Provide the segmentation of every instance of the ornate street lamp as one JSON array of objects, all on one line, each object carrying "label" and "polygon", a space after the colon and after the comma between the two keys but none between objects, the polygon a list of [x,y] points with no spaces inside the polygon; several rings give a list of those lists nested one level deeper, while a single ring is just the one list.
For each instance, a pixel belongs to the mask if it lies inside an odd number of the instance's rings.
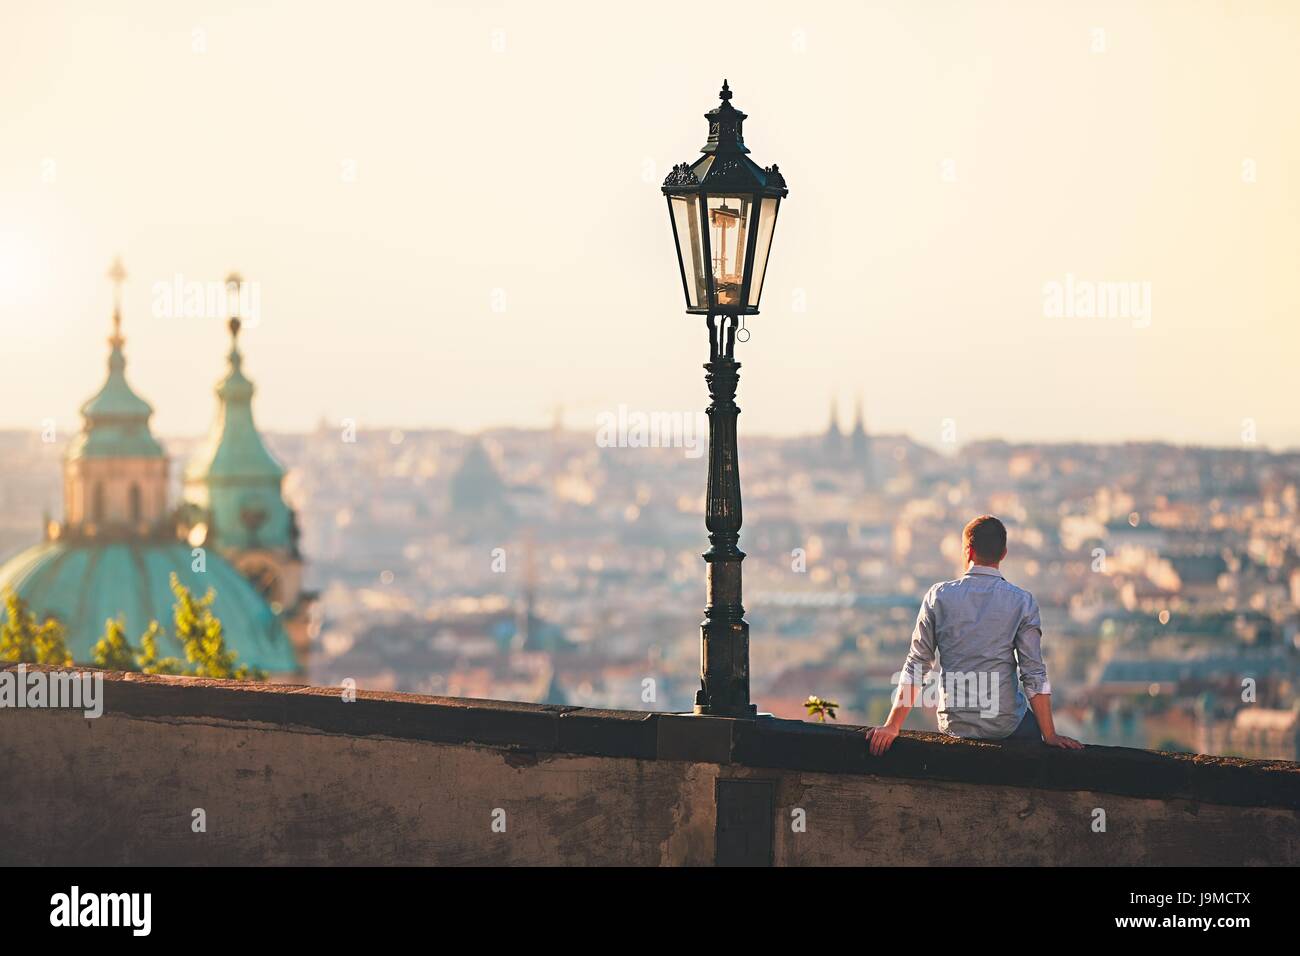
[{"label": "ornate street lamp", "polygon": [[697,161],[675,165],[661,188],[667,199],[688,313],[707,316],[711,360],[704,366],[709,394],[709,470],[706,501],[706,521],[711,547],[703,556],[707,564],[707,604],[701,628],[701,687],[696,696],[694,712],[702,716],[755,717],[756,708],[749,699],[748,624],[743,620],[741,563],[746,555],[737,548],[742,514],[737,448],[736,420],[740,410],[734,402],[740,366],[734,359],[734,345],[745,316],[757,314],[780,201],[788,192],[778,166],[761,167],[749,158],[741,130],[746,115],[730,105],[732,94],[724,79],[719,106],[705,114],[710,133]]}]

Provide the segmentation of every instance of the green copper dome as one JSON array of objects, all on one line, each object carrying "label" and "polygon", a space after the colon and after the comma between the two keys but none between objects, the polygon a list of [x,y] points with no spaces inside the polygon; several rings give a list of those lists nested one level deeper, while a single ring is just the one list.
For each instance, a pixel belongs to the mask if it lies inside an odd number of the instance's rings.
[{"label": "green copper dome", "polygon": [[84,428],[69,445],[68,458],[164,458],[164,450],[150,433],[149,422],[153,408],[130,388],[125,376],[125,357],[122,349],[123,341],[117,332],[110,341],[109,374],[102,388],[81,407]]},{"label": "green copper dome", "polygon": [[[116,286],[107,381],[81,409],[85,427],[71,445],[67,458],[77,466],[65,470],[65,522],[56,538],[22,552],[0,566],[0,592],[13,589],[39,618],[54,617],[64,624],[68,648],[77,664],[93,664],[93,646],[104,636],[106,620],[124,618],[127,639],[135,645],[153,620],[165,629],[160,648],[163,656],[183,657],[183,649],[174,636],[172,572],[198,597],[214,590],[213,613],[222,623],[227,645],[244,664],[273,674],[297,671],[296,655],[280,614],[229,560],[207,547],[202,571],[195,570],[192,547],[178,539],[175,517],[166,509],[166,454],[148,428],[153,408],[130,388],[125,377],[120,288],[126,272],[117,260],[108,274]],[[248,433],[252,434],[255,474],[274,485],[277,498],[281,470],[260,444],[250,418],[251,384],[241,375],[237,351],[232,354],[231,373],[218,390],[227,409],[216,454],[208,470],[214,476],[248,473]],[[102,486],[119,478],[130,482],[137,512],[143,497],[149,501],[150,521],[84,518],[83,511],[103,511]],[[139,458],[161,459],[140,468]],[[243,515],[250,528],[260,523]]]},{"label": "green copper dome", "polygon": [[173,635],[173,596],[168,583],[172,571],[198,597],[211,588],[217,592],[212,611],[222,623],[227,646],[238,653],[239,661],[274,674],[297,670],[293,648],[278,616],[237,569],[210,549],[206,554],[206,571],[194,572],[190,546],[181,542],[134,540],[99,543],[81,540],[47,542],[24,551],[0,566],[0,592],[12,588],[39,618],[56,616],[65,626],[69,650],[78,664],[92,664],[92,648],[104,633],[107,618],[125,617],[127,638],[135,645],[151,620],[157,620],[166,632],[159,651],[183,659],[183,650]]}]

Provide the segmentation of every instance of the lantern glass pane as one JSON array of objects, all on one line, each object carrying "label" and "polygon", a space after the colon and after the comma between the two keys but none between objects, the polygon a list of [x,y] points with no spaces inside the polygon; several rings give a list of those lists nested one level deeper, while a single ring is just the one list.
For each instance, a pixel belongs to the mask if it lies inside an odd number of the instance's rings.
[{"label": "lantern glass pane", "polygon": [[715,291],[715,305],[725,308],[739,306],[745,268],[745,258],[748,242],[748,223],[752,201],[748,197],[732,196],[708,196],[707,200],[710,248]]},{"label": "lantern glass pane", "polygon": [[754,255],[754,271],[749,294],[748,306],[758,308],[775,224],[778,199],[771,197],[764,197],[761,202]]},{"label": "lantern glass pane", "polygon": [[699,197],[695,195],[670,197],[672,214],[679,254],[684,273],[688,307],[697,308],[707,303],[707,286],[699,211]]}]

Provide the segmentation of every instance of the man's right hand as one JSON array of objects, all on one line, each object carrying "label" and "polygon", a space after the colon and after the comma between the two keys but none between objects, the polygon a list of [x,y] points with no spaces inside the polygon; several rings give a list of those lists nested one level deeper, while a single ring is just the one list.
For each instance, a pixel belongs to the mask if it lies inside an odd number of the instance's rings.
[{"label": "man's right hand", "polygon": [[1082,750],[1084,745],[1075,739],[1058,734],[1054,734],[1050,737],[1044,736],[1043,741],[1046,745],[1063,749]]},{"label": "man's right hand", "polygon": [[882,756],[891,746],[898,735],[898,730],[888,725],[870,728],[865,735],[866,740],[869,746],[869,751],[872,756]]}]

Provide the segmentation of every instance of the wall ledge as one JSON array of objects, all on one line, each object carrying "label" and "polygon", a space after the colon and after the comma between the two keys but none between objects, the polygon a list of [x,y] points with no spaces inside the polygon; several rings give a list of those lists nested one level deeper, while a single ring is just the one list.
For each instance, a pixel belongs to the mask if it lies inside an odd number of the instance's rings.
[{"label": "wall ledge", "polygon": [[[1089,746],[1082,751],[1059,751],[1034,743],[960,740],[933,733],[903,732],[889,753],[877,759],[868,755],[862,728],[769,718],[746,721],[651,712],[627,711],[364,691],[347,703],[340,688],[104,672],[104,717],[275,725],[283,729],[338,735],[482,746],[516,752],[509,759],[532,762],[563,754],[740,765],[748,768],[862,775],[1055,790],[1090,791],[1145,798],[1300,811],[1300,763]],[[26,665],[28,672],[90,669]],[[40,713],[67,717],[77,712],[46,710]],[[20,665],[2,664],[0,670],[13,670]]]}]

